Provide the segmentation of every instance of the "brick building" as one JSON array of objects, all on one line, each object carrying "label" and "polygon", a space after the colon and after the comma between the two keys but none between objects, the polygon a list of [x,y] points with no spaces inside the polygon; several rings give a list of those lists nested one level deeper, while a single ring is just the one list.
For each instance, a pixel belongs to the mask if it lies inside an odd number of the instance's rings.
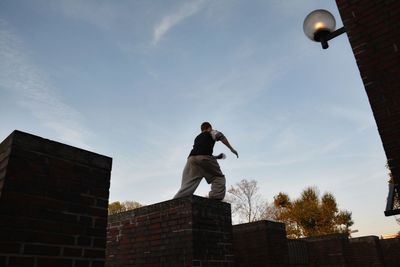
[{"label": "brick building", "polygon": [[400,49],[400,1],[392,0],[373,0],[369,1],[355,0],[336,0],[337,5],[351,45],[365,88],[375,119],[386,155],[389,167],[394,179],[394,183],[390,187],[388,202],[385,213],[387,215],[400,214],[400,208],[396,203],[395,199],[399,200],[400,166]]}]

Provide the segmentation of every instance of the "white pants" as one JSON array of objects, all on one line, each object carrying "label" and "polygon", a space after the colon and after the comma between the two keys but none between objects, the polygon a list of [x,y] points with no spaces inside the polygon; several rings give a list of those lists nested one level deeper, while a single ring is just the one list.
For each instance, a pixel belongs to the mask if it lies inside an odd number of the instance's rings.
[{"label": "white pants", "polygon": [[197,188],[201,181],[204,176],[208,184],[211,184],[211,190],[209,193],[209,198],[219,200],[223,200],[225,196],[226,190],[225,183],[226,185],[225,177],[221,170],[219,165],[216,159],[212,156],[203,155],[191,156],[187,159],[187,162],[183,171],[182,178],[181,188],[173,198],[179,198],[189,196],[193,194]]}]

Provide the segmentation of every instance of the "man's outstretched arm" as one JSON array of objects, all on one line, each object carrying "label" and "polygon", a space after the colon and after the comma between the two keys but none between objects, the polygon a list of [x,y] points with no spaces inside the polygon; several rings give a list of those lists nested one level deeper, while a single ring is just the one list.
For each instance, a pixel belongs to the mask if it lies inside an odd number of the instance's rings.
[{"label": "man's outstretched arm", "polygon": [[231,146],[227,138],[225,137],[223,137],[220,141],[230,149],[232,153],[236,155],[238,159],[239,155],[238,157],[238,152]]}]

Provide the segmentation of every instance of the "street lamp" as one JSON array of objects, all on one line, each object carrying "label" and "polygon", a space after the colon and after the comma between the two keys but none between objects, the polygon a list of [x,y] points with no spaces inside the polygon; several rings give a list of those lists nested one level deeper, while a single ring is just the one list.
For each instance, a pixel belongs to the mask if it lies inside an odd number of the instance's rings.
[{"label": "street lamp", "polygon": [[329,48],[328,41],[344,33],[346,28],[342,27],[339,29],[335,30],[336,24],[335,17],[328,11],[323,9],[319,9],[311,12],[305,19],[303,24],[303,28],[305,35],[313,41],[320,42],[323,49]]}]

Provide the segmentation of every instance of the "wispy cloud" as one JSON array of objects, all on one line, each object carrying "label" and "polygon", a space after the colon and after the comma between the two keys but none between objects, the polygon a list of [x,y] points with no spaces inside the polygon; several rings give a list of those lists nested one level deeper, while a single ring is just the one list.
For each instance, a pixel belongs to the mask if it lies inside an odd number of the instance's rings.
[{"label": "wispy cloud", "polygon": [[84,137],[89,131],[80,123],[82,116],[75,110],[64,102],[56,95],[55,91],[46,75],[39,67],[34,64],[24,52],[24,48],[23,44],[16,34],[13,33],[5,22],[0,20],[0,89],[9,91],[15,97],[18,105],[26,109],[46,127],[57,133],[59,140],[85,148],[89,147],[84,141]]},{"label": "wispy cloud", "polygon": [[194,1],[186,2],[181,6],[173,13],[166,16],[154,27],[153,38],[153,44],[155,45],[161,40],[164,35],[174,27],[184,20],[200,11],[204,4],[205,0],[196,0]]}]

